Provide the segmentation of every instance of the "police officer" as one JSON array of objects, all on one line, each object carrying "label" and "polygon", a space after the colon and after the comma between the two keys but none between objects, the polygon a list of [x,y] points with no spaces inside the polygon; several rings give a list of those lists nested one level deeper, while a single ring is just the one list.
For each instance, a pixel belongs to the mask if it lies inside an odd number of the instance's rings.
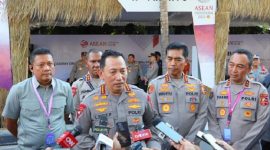
[{"label": "police officer", "polygon": [[156,59],[156,57],[155,53],[150,53],[149,60],[149,65],[147,69],[146,76],[145,75],[144,80],[146,85],[152,80],[158,76],[158,69],[159,69]]},{"label": "police officer", "polygon": [[2,114],[6,121],[7,128],[18,140],[18,149],[28,150],[39,149],[44,149],[47,147],[51,147],[55,146],[55,140],[66,131],[65,120],[69,114],[74,112],[71,88],[69,84],[53,77],[55,70],[52,54],[49,49],[43,48],[38,48],[31,53],[30,60],[30,69],[34,76],[13,86],[10,91],[6,100],[6,103]]},{"label": "police officer", "polygon": [[87,62],[88,74],[84,75],[84,76],[73,83],[72,87],[73,97],[75,108],[77,111],[79,107],[79,105],[88,94],[98,87],[101,83],[102,82],[100,78],[99,77],[100,65],[100,61],[102,53],[102,52],[96,49],[90,49],[87,55]]},{"label": "police officer", "polygon": [[162,70],[162,66],[161,53],[159,51],[155,51],[156,58],[159,69],[158,70],[158,76],[162,75],[163,74]]},{"label": "police officer", "polygon": [[[130,85],[126,84],[127,72],[127,68],[122,54],[118,52],[111,50],[107,50],[102,54],[100,65],[101,69],[100,78],[103,79],[105,84],[103,84],[98,88],[91,93],[80,105],[80,109],[77,113],[77,119],[76,124],[82,125],[82,135],[77,137],[79,142],[74,149],[92,149],[95,145],[96,140],[99,133],[103,133],[111,138],[115,135],[116,131],[116,124],[123,123],[127,123],[128,129],[130,132],[135,131],[137,127],[143,125],[147,128],[150,128],[152,125],[153,114],[151,110],[150,106],[147,101],[147,95],[140,89],[135,86]],[[146,144],[151,148],[155,148],[160,149],[160,145],[154,137]]]},{"label": "police officer", "polygon": [[142,79],[143,75],[143,74],[139,63],[135,61],[135,55],[133,54],[129,54],[128,57],[127,68],[128,74],[127,79],[127,83],[130,84],[138,86],[138,80],[140,76]]},{"label": "police officer", "polygon": [[87,65],[87,52],[81,52],[81,59],[75,62],[75,64],[74,64],[72,69],[70,73],[69,82],[72,83],[78,79],[82,77],[86,74],[87,74],[88,70]]},{"label": "police officer", "polygon": [[208,116],[209,130],[213,135],[214,137],[222,139],[229,143],[234,149],[241,150],[252,149],[257,150],[261,150],[260,146],[259,141],[261,135],[264,127],[269,117],[269,99],[267,91],[265,87],[258,82],[251,81],[247,76],[251,69],[253,55],[249,51],[242,49],[238,49],[232,53],[232,55],[228,63],[228,72],[230,76],[228,80],[220,82],[213,90],[213,96],[210,100],[208,110],[209,114]]},{"label": "police officer", "polygon": [[249,78],[255,81],[262,83],[265,77],[268,73],[268,70],[262,65],[261,64],[260,57],[258,55],[254,55],[253,58],[252,68],[250,73],[248,74]]},{"label": "police officer", "polygon": [[[203,86],[199,80],[193,77],[185,75],[183,72],[186,62],[185,62],[188,56],[188,46],[175,42],[168,45],[166,49],[166,63],[168,71],[165,75],[160,76],[150,82],[148,89],[148,92],[150,95],[154,105],[154,109],[157,115],[173,126],[175,130],[179,133],[186,139],[192,142],[195,140],[195,136],[199,130],[203,130],[205,126],[206,120],[206,112],[208,101],[205,91],[205,86]],[[163,149],[167,149],[165,143]]]}]

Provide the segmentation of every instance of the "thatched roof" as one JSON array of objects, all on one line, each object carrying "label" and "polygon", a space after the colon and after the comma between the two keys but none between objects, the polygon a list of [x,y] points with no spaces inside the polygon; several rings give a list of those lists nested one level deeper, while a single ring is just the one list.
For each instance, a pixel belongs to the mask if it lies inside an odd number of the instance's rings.
[{"label": "thatched roof", "polygon": [[101,22],[110,21],[120,15],[122,10],[122,6],[118,2],[117,0],[59,0],[7,0],[7,7],[9,19],[14,19],[18,21],[22,20],[26,17],[30,17],[30,22],[34,20],[42,21],[55,22],[58,20],[64,21],[67,24],[71,25],[77,23],[82,23],[89,24],[92,18],[96,21]]},{"label": "thatched roof", "polygon": [[230,12],[232,17],[236,18],[240,17],[241,18],[246,18],[248,17],[260,20],[270,20],[270,0],[218,0],[218,7],[219,11],[224,12]]}]

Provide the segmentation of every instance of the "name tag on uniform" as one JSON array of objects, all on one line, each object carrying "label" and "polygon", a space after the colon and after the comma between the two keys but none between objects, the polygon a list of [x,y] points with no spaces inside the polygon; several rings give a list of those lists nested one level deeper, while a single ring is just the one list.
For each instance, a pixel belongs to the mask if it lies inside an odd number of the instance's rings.
[{"label": "name tag on uniform", "polygon": [[224,140],[227,141],[231,141],[231,129],[229,128],[224,128]]},{"label": "name tag on uniform", "polygon": [[55,144],[55,135],[52,133],[48,133],[46,136],[46,145],[49,146],[54,146]]}]

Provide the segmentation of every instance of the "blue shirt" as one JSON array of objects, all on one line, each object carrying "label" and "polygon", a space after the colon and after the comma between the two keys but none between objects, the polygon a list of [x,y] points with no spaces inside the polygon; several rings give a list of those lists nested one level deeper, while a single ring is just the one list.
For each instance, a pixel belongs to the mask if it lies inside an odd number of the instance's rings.
[{"label": "blue shirt", "polygon": [[[21,82],[13,86],[10,91],[6,100],[6,104],[3,111],[2,116],[6,118],[14,119],[18,119],[18,149],[36,149],[45,148],[45,141],[47,133],[54,133],[56,140],[66,129],[64,117],[64,114],[69,114],[74,112],[74,109],[71,89],[68,83],[66,83],[58,79],[53,78],[50,87],[44,87],[39,84],[35,77],[32,77]],[[53,92],[53,97],[52,108],[51,113],[49,117],[51,124],[51,129],[48,128],[48,120],[41,106],[35,93],[33,87],[36,88],[47,110],[48,110],[48,105],[51,94]],[[31,84],[33,79],[34,86]]]}]

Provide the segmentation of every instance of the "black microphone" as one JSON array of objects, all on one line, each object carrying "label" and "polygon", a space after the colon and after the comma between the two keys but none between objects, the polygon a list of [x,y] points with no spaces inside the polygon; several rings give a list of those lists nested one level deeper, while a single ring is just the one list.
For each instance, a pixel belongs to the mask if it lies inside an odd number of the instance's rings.
[{"label": "black microphone", "polygon": [[154,118],[153,124],[157,130],[158,129],[161,132],[166,136],[172,140],[176,143],[179,143],[183,138],[180,134],[176,132],[170,124],[163,122],[160,118],[156,118],[155,120]]},{"label": "black microphone", "polygon": [[116,125],[116,130],[118,133],[118,139],[121,146],[122,147],[127,147],[131,145],[131,141],[129,129],[128,127],[128,123],[126,122],[117,122]]}]

